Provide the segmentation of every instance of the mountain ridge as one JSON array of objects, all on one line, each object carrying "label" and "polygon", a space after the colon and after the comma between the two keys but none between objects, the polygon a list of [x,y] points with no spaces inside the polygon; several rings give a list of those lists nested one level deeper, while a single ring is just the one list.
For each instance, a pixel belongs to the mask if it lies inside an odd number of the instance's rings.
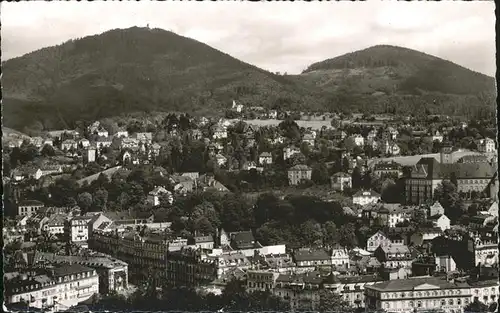
[{"label": "mountain ridge", "polygon": [[[491,93],[491,78],[483,74],[473,72],[457,64],[411,49],[386,45],[375,46],[311,64],[304,72],[298,75],[277,75],[237,59],[206,44],[162,29],[134,28],[114,29],[103,33],[69,41],[56,46],[43,48],[2,62],[3,72],[4,114],[8,127],[19,128],[36,123],[41,124],[43,128],[70,127],[78,120],[92,120],[135,111],[191,111],[208,114],[228,108],[233,99],[249,105],[300,110],[366,110],[377,111],[386,110],[381,103],[392,102],[406,114],[417,100],[422,108],[438,96],[444,104],[441,110],[455,112],[454,103],[468,101],[473,107],[485,104],[485,99],[475,99],[476,94]],[[414,97],[408,105],[407,96]]]}]

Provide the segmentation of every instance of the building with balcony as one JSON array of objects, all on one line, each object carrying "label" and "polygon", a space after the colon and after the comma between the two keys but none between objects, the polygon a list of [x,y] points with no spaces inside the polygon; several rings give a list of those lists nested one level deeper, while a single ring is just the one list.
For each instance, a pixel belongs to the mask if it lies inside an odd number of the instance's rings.
[{"label": "building with balcony", "polygon": [[434,277],[421,277],[415,278],[401,279],[378,283],[365,287],[366,307],[366,311],[383,310],[390,313],[394,312],[415,312],[439,309],[447,313],[458,312],[462,312],[464,308],[471,300],[470,288],[466,281],[461,282],[457,281],[452,282],[442,278]]},{"label": "building with balcony", "polygon": [[40,309],[65,310],[99,293],[99,278],[97,272],[93,269],[76,264],[53,267],[48,267],[29,271],[28,273],[9,273],[13,275],[6,275],[4,290],[4,300],[7,305],[23,304],[30,307]]}]

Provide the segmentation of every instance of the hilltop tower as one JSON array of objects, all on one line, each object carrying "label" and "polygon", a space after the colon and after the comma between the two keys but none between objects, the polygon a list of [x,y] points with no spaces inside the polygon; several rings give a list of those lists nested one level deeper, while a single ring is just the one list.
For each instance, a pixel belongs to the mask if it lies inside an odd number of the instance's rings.
[{"label": "hilltop tower", "polygon": [[452,164],[453,162],[452,151],[453,153],[453,147],[449,144],[444,144],[441,149],[440,152],[440,163],[445,164]]}]

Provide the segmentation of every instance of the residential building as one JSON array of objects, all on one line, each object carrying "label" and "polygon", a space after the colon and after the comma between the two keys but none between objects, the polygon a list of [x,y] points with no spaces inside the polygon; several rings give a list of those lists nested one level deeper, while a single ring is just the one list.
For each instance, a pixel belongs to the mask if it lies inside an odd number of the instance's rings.
[{"label": "residential building", "polygon": [[121,141],[120,145],[121,149],[137,149],[139,146],[139,140],[135,138],[131,138],[125,137],[121,139]]},{"label": "residential building", "polygon": [[349,256],[346,249],[342,247],[338,246],[331,249],[319,249],[305,248],[299,249],[293,252],[293,259],[296,265],[298,272],[311,271],[318,267],[327,267],[331,268],[332,266],[345,268],[347,269],[350,267]]},{"label": "residential building", "polygon": [[98,137],[96,142],[96,146],[101,149],[103,148],[110,147],[112,145],[112,141],[111,138],[107,137]]},{"label": "residential building", "polygon": [[114,137],[119,138],[127,138],[129,135],[128,131],[123,129],[121,129],[117,131],[114,135]]},{"label": "residential building", "polygon": [[141,132],[134,134],[134,136],[137,139],[138,143],[149,144],[153,143],[152,142],[152,139],[153,137],[151,132]]},{"label": "residential building", "polygon": [[[210,259],[199,249],[193,249],[188,247],[175,251],[167,252],[166,263],[166,282],[172,286],[183,286],[194,287],[211,282],[217,278],[218,263],[219,259]],[[221,264],[225,263],[221,259]]]},{"label": "residential building", "polygon": [[72,149],[77,149],[78,147],[78,145],[76,141],[71,139],[66,139],[68,140],[64,140],[61,144],[61,150],[66,151]]},{"label": "residential building", "polygon": [[289,146],[291,147],[287,147],[283,148],[283,160],[287,160],[291,158],[293,156],[297,154],[301,153],[300,149],[296,148],[297,147]]},{"label": "residential building", "polygon": [[25,216],[29,217],[35,214],[41,209],[45,206],[42,202],[35,200],[26,200],[17,204],[17,215],[21,216]]},{"label": "residential building", "polygon": [[359,191],[353,195],[352,199],[354,204],[357,204],[363,206],[368,204],[375,203],[379,202],[381,198],[379,194],[372,190],[361,190]]},{"label": "residential building", "polygon": [[447,313],[458,312],[462,312],[464,306],[470,303],[470,290],[469,285],[465,282],[451,282],[439,277],[419,277],[417,278],[412,278],[393,280],[375,284],[370,286],[365,286],[366,310],[383,310],[390,313],[394,312],[411,312],[436,309],[441,310]]},{"label": "residential building", "polygon": [[192,239],[192,243],[189,243],[198,249],[199,248],[201,248],[203,250],[210,250],[214,249],[214,240],[212,236],[197,236]]},{"label": "residential building", "polygon": [[312,146],[314,146],[315,140],[315,136],[311,133],[305,133],[303,136],[302,141]]},{"label": "residential building", "polygon": [[429,242],[435,238],[440,236],[444,233],[441,229],[442,228],[435,227],[434,228],[430,228],[420,229],[411,235],[410,239],[410,243],[416,246],[422,246],[425,242]]},{"label": "residential building", "polygon": [[496,151],[495,146],[495,142],[493,139],[489,138],[486,138],[479,140],[478,145],[477,144],[479,152],[488,153],[492,153]]},{"label": "residential building", "polygon": [[87,216],[77,216],[70,219],[65,222],[65,233],[69,242],[80,244],[83,246],[87,245],[87,241],[89,238],[89,233],[88,224],[93,217]]},{"label": "residential building", "polygon": [[499,283],[497,279],[490,279],[490,280],[468,281],[471,289],[471,297],[470,302],[479,301],[487,305],[490,305],[497,302],[499,298]]},{"label": "residential building", "polygon": [[474,254],[474,262],[475,266],[482,265],[486,265],[491,266],[499,263],[499,257],[498,240],[496,239],[492,240],[484,238],[484,239],[479,238],[475,238],[472,242],[472,250]]},{"label": "residential building", "polygon": [[362,135],[358,134],[354,134],[347,139],[352,141],[356,146],[363,147],[364,145],[364,139]]},{"label": "residential building", "polygon": [[387,246],[391,245],[391,241],[387,235],[386,235],[381,231],[377,231],[375,234],[368,238],[367,243],[367,251],[372,252],[373,252],[380,246]]},{"label": "residential building", "polygon": [[174,200],[173,197],[172,193],[161,186],[156,186],[152,191],[148,193],[147,201],[153,205],[154,206],[159,206],[161,203],[161,198],[163,197],[168,200],[168,204],[172,204]]},{"label": "residential building", "polygon": [[84,147],[82,148],[86,148],[90,146],[90,142],[89,140],[85,138],[81,138],[78,142],[79,146]]},{"label": "residential building", "polygon": [[4,300],[7,305],[26,303],[29,307],[41,309],[53,309],[57,311],[68,309],[68,308],[88,299],[92,296],[99,293],[99,277],[95,270],[87,267],[75,264],[37,270],[26,273],[14,273],[5,283]]},{"label": "residential building", "polygon": [[386,140],[382,140],[381,145],[380,143],[379,149],[383,154],[388,155],[394,156],[400,154],[400,149],[398,145],[393,141]]},{"label": "residential building", "polygon": [[429,207],[428,214],[429,217],[434,216],[443,215],[444,213],[444,209],[438,200],[433,205]]},{"label": "residential building", "polygon": [[87,163],[96,162],[97,156],[97,150],[94,146],[90,146],[84,151],[86,152],[84,155],[84,161]]},{"label": "residential building", "polygon": [[332,189],[336,191],[344,191],[347,187],[348,189],[352,188],[352,176],[343,172],[338,172],[331,176],[330,180]]},{"label": "residential building", "polygon": [[228,134],[227,132],[227,128],[221,125],[215,125],[212,129],[212,138],[215,139],[222,139],[227,138]]},{"label": "residential building", "polygon": [[413,259],[410,252],[409,248],[405,245],[389,245],[385,246],[380,246],[375,250],[374,255],[380,263],[384,265],[384,268],[400,268],[411,269],[411,264]]},{"label": "residential building", "polygon": [[264,165],[272,164],[273,163],[272,154],[269,152],[264,152],[259,155],[259,164]]},{"label": "residential building", "polygon": [[380,162],[376,164],[375,165],[373,171],[374,175],[378,177],[388,176],[400,178],[403,173],[402,172],[402,167],[400,164],[393,161],[389,161],[391,162]]},{"label": "residential building", "polygon": [[58,266],[66,264],[75,264],[95,269],[99,277],[99,292],[105,296],[111,292],[119,292],[128,289],[128,264],[124,262],[103,254],[94,252],[89,254],[81,255],[61,255],[49,253],[36,252],[35,257],[34,255],[35,262],[40,262],[43,264],[49,264]]},{"label": "residential building", "polygon": [[43,230],[49,234],[51,235],[60,236],[64,234],[64,227],[66,219],[66,216],[63,214],[53,214],[49,219],[45,225],[43,226]]},{"label": "residential building", "polygon": [[442,214],[438,214],[438,215],[431,216],[426,219],[431,222],[432,222],[434,227],[436,227],[440,229],[444,232],[445,230],[450,229],[450,220],[446,215]]},{"label": "residential building", "polygon": [[437,272],[442,272],[447,273],[456,271],[457,267],[456,263],[452,256],[447,254],[443,254],[441,255],[436,255],[434,259],[435,259],[436,269]]},{"label": "residential building", "polygon": [[247,280],[246,287],[247,291],[251,292],[258,291],[273,291],[276,285],[276,281],[280,274],[277,272],[273,272],[265,270],[247,270]]},{"label": "residential building", "polygon": [[294,166],[288,170],[288,174],[289,184],[292,185],[297,185],[301,183],[302,181],[311,179],[312,169],[306,165],[296,165]]},{"label": "residential building", "polygon": [[276,280],[274,292],[274,295],[289,301],[290,307],[292,311],[299,310],[315,310],[319,303],[319,296],[318,292],[320,289],[323,279],[319,272],[306,272],[308,273],[296,274],[280,274]]}]

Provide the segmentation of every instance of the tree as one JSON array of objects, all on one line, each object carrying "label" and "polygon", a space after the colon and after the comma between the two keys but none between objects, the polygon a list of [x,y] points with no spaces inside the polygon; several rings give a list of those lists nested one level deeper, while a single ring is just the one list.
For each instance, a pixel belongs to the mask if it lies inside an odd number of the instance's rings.
[{"label": "tree", "polygon": [[108,194],[107,190],[103,189],[99,189],[94,193],[93,202],[93,206],[95,211],[105,211],[108,199]]},{"label": "tree", "polygon": [[445,215],[449,217],[451,221],[455,221],[462,215],[460,198],[459,197],[456,186],[452,182],[448,180],[443,180],[441,184],[438,184],[434,194],[434,200],[439,201],[445,210]]},{"label": "tree", "polygon": [[353,169],[352,176],[352,187],[353,189],[357,189],[362,188],[362,176],[360,171],[358,167],[356,167]]},{"label": "tree", "polygon": [[78,194],[77,201],[78,206],[82,209],[83,212],[88,212],[88,211],[92,205],[93,201],[91,193],[85,192],[83,193]]},{"label": "tree", "polygon": [[336,224],[332,221],[327,221],[323,226],[323,231],[324,245],[332,245],[339,242],[339,233]]},{"label": "tree", "polygon": [[55,152],[54,148],[50,145],[49,144],[45,144],[40,152],[42,156],[46,157],[50,157],[55,156]]},{"label": "tree", "polygon": [[327,289],[321,289],[319,293],[319,302],[318,311],[322,313],[325,312],[343,312],[348,313],[354,311],[352,307],[350,307],[348,303],[344,301],[341,295]]},{"label": "tree", "polygon": [[355,231],[355,228],[353,224],[349,223],[349,224],[342,225],[342,226],[339,231],[339,244],[345,247],[350,248],[356,247],[358,243]]},{"label": "tree", "polygon": [[321,225],[315,221],[313,220],[309,220],[307,221],[301,225],[300,230],[300,237],[303,241],[305,246],[314,246],[320,244],[322,240],[323,235]]},{"label": "tree", "polygon": [[320,185],[328,184],[329,183],[329,179],[328,170],[325,164],[323,163],[318,163],[314,165],[312,170],[311,179],[315,184]]}]

